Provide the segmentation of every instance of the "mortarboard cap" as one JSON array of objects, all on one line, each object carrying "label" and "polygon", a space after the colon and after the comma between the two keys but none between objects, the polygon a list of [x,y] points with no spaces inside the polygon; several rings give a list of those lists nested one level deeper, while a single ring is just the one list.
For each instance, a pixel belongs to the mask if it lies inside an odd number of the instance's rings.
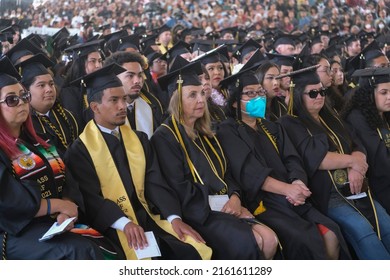
[{"label": "mortarboard cap", "polygon": [[295,46],[295,36],[290,34],[281,34],[275,38],[275,41],[273,45],[274,49],[275,49],[280,45],[291,45]]},{"label": "mortarboard cap", "polygon": [[231,34],[233,37],[234,39],[237,31],[237,28],[233,27],[227,27],[229,28],[225,28],[219,31],[220,37],[222,37],[227,34]]},{"label": "mortarboard cap", "polygon": [[155,29],[154,32],[157,36],[158,35],[162,34],[162,33],[167,31],[171,31],[171,29],[168,25],[164,24],[158,28]]},{"label": "mortarboard cap", "polygon": [[108,43],[112,41],[117,40],[120,38],[127,36],[128,36],[128,34],[126,30],[121,30],[114,32],[103,36],[102,39],[104,39],[105,42]]},{"label": "mortarboard cap", "polygon": [[234,52],[232,56],[236,58],[241,62],[242,62],[242,60],[248,53],[256,51],[256,50],[261,48],[261,46],[259,43],[252,39],[250,39],[248,40]]},{"label": "mortarboard cap", "polygon": [[93,26],[94,23],[91,21],[86,21],[80,24],[85,28],[87,28]]},{"label": "mortarboard cap", "polygon": [[123,51],[129,48],[135,49],[135,50],[139,51],[140,49],[139,44],[140,46],[140,42],[139,35],[137,34],[132,34],[134,35],[129,35],[113,40],[108,43],[107,42],[107,46],[110,50],[113,53],[117,51]]},{"label": "mortarboard cap", "polygon": [[133,29],[134,34],[137,34],[142,35],[146,33],[146,27],[142,25],[140,26],[134,26]]},{"label": "mortarboard cap", "polygon": [[45,55],[41,53],[39,53],[28,59],[15,65],[15,68],[19,70],[19,73],[21,73],[21,82],[24,83],[28,81],[31,81],[34,77],[42,75],[45,75],[50,73],[48,69],[46,68],[54,66],[54,63]]},{"label": "mortarboard cap", "polygon": [[360,41],[359,40],[358,36],[354,35],[350,35],[350,36],[345,37],[343,41],[346,46],[349,46],[352,42],[356,41]]},{"label": "mortarboard cap", "polygon": [[352,77],[358,77],[359,79],[359,87],[371,86],[372,87],[382,83],[389,83],[390,81],[390,68],[388,67],[385,67],[381,68],[373,68],[361,69],[357,70],[353,73]]},{"label": "mortarboard cap", "polygon": [[191,46],[183,41],[178,41],[176,44],[165,53],[161,56],[161,59],[167,61],[168,65],[172,62],[175,57],[187,53],[191,54]]},{"label": "mortarboard cap", "polygon": [[73,60],[86,56],[91,53],[94,52],[102,52],[102,45],[104,42],[104,40],[96,40],[90,42],[84,43],[80,43],[67,48],[64,50],[66,53],[70,53],[72,54],[72,58]]},{"label": "mortarboard cap", "polygon": [[26,38],[24,38],[8,51],[6,54],[10,59],[13,64],[19,63],[22,58],[27,56],[30,57],[34,55],[40,53],[44,53],[41,49]]},{"label": "mortarboard cap", "polygon": [[181,81],[181,86],[194,85],[202,85],[199,79],[199,75],[203,74],[202,67],[200,61],[190,62],[180,56],[176,56],[172,63],[170,72],[162,77],[158,78],[158,82],[162,90],[166,90],[171,96],[178,87],[178,82]]},{"label": "mortarboard cap", "polygon": [[31,42],[36,46],[40,48],[44,48],[46,45],[46,41],[38,34],[34,34],[32,33],[27,36],[26,35],[26,40],[27,39]]},{"label": "mortarboard cap", "polygon": [[140,43],[142,50],[144,51],[149,47],[155,45],[157,45],[156,41],[157,37],[157,35],[153,34],[155,35],[142,36]]},{"label": "mortarboard cap", "polygon": [[215,42],[216,41],[210,40],[196,39],[191,42],[192,46],[192,50],[198,55],[199,55],[212,50],[214,48]]},{"label": "mortarboard cap", "polygon": [[0,33],[0,42],[9,42],[11,45],[13,42],[13,37],[12,33]]},{"label": "mortarboard cap", "polygon": [[295,58],[294,56],[289,56],[283,55],[276,53],[266,53],[266,54],[270,61],[274,63],[279,66],[283,66],[281,65],[288,66],[293,66],[293,65]]},{"label": "mortarboard cap", "polygon": [[83,85],[87,90],[87,98],[90,103],[91,98],[97,93],[106,89],[110,88],[121,87],[123,82],[116,76],[119,74],[127,70],[116,63],[112,63],[97,70],[96,71],[76,80],[71,82],[72,85]]},{"label": "mortarboard cap", "polygon": [[106,30],[110,30],[111,28],[111,24],[102,24],[104,25],[100,25],[98,28],[99,31],[104,32]]},{"label": "mortarboard cap", "polygon": [[318,84],[321,82],[316,70],[318,67],[318,65],[314,65],[306,68],[297,70],[289,73],[286,75],[291,77],[294,84],[305,85],[311,85]]},{"label": "mortarboard cap", "polygon": [[152,65],[153,61],[161,57],[162,55],[161,53],[153,51],[154,52],[149,53],[146,57],[148,61],[148,65]]},{"label": "mortarboard cap", "polygon": [[0,29],[0,33],[8,33],[15,34],[15,30],[14,30],[13,26],[9,26],[5,28],[1,30]]},{"label": "mortarboard cap", "polygon": [[219,62],[224,62],[228,61],[228,57],[229,57],[227,46],[223,45],[220,46],[214,49],[195,58],[195,60],[200,60],[202,64],[206,65],[206,64]]},{"label": "mortarboard cap", "polygon": [[5,56],[0,59],[0,88],[18,83],[18,81],[21,78],[18,72],[14,67],[12,63],[8,57]]}]

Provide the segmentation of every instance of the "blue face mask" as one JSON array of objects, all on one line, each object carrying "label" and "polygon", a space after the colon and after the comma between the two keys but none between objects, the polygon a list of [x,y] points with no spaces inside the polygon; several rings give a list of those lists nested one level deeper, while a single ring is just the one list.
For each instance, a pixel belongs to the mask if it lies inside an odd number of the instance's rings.
[{"label": "blue face mask", "polygon": [[264,96],[259,96],[255,98],[248,101],[241,100],[245,103],[246,103],[246,111],[243,112],[247,113],[250,117],[260,118],[264,118],[265,117],[266,107],[266,97]]}]

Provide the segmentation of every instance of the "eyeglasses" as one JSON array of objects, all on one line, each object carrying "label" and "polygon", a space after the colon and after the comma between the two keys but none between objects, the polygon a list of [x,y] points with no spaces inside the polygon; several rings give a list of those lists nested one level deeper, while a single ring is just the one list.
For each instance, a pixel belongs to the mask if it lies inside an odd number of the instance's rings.
[{"label": "eyeglasses", "polygon": [[7,103],[5,104],[9,107],[14,107],[18,105],[19,104],[19,100],[21,100],[25,103],[29,103],[31,100],[31,93],[29,92],[24,92],[20,95],[22,96],[14,95],[10,95],[5,98],[2,100],[0,100],[0,103]]},{"label": "eyeglasses", "polygon": [[317,70],[317,72],[324,72],[328,74],[329,75],[331,75],[332,71],[329,67],[324,67],[324,69],[322,70]]},{"label": "eyeglasses", "polygon": [[257,91],[250,91],[242,92],[242,94],[247,96],[251,98],[258,96],[264,96],[266,95],[266,91],[267,90],[261,89]]},{"label": "eyeglasses", "polygon": [[312,99],[316,99],[319,93],[322,97],[326,96],[326,89],[322,88],[321,89],[315,90],[311,90],[308,92],[303,93],[309,95],[310,98]]},{"label": "eyeglasses", "polygon": [[157,59],[152,62],[154,63],[163,64],[167,64],[167,61],[158,59]]}]

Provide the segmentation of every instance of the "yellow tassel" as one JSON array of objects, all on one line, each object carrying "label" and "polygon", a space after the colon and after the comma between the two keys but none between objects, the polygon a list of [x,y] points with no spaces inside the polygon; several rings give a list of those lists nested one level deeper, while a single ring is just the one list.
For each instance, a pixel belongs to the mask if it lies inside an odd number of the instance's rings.
[{"label": "yellow tassel", "polygon": [[291,79],[289,87],[289,96],[290,94],[289,98],[287,114],[293,116],[293,101],[294,89],[295,85]]},{"label": "yellow tassel", "polygon": [[256,216],[266,211],[266,209],[264,205],[263,206],[263,202],[262,200],[259,204],[259,205],[256,209],[253,214],[255,215],[253,216]]},{"label": "yellow tassel", "polygon": [[179,97],[179,119],[180,123],[184,123],[182,107],[182,87],[183,81],[181,75],[182,74],[179,74],[177,82],[178,86],[177,88]]}]

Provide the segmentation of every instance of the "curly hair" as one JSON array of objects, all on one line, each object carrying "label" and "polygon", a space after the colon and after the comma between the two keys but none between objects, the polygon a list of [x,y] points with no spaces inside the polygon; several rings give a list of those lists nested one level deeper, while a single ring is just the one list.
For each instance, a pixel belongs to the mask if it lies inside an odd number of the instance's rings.
[{"label": "curly hair", "polygon": [[[366,120],[370,128],[374,130],[378,128],[382,128],[387,127],[385,122],[380,116],[374,100],[375,88],[368,85],[358,88],[354,94],[346,105],[345,110],[343,110],[341,114],[344,119],[349,115],[351,111],[355,109],[360,111]],[[388,123],[390,120],[390,113],[386,112],[385,111],[384,116]]]}]

